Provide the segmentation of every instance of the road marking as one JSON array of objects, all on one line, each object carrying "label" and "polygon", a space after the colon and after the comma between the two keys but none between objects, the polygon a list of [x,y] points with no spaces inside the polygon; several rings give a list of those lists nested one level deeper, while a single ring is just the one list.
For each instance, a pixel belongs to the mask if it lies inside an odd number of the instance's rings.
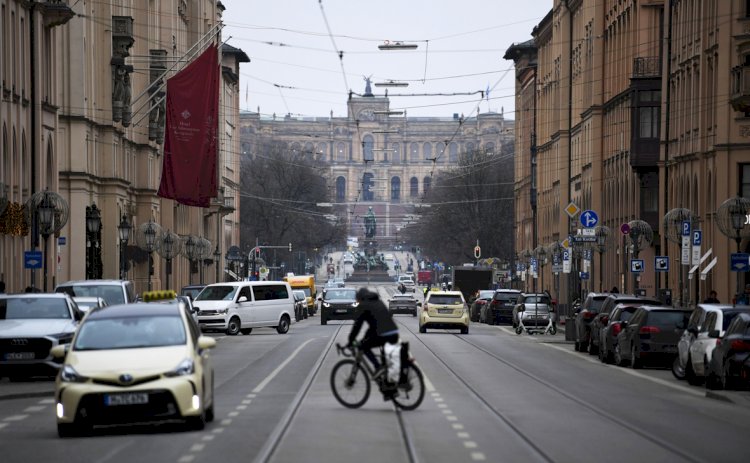
[{"label": "road marking", "polygon": [[183,463],[187,463],[192,461],[195,457],[194,455],[185,455],[178,459],[178,462]]},{"label": "road marking", "polygon": [[2,429],[8,425],[7,423],[0,423],[0,429]]},{"label": "road marking", "polygon": [[41,406],[37,405],[38,406],[30,406],[25,409],[24,408],[24,412],[28,413],[41,411],[42,410],[46,408],[45,406]]},{"label": "road marking", "polygon": [[241,404],[247,405],[251,403],[253,401],[249,399],[242,400]]},{"label": "road marking", "polygon": [[511,335],[516,335],[515,331],[514,331],[510,328],[502,326],[496,326],[496,329],[503,331]]},{"label": "road marking", "polygon": [[[222,433],[224,430],[225,429],[220,427],[215,429],[212,432],[216,434]],[[231,420],[222,420],[225,421],[229,421],[231,424]]]},{"label": "road marking", "polygon": [[434,401],[438,403],[443,402],[444,399],[443,399],[439,397],[436,397],[435,396]]},{"label": "road marking", "polygon": [[424,381],[425,383],[426,390],[431,393],[432,393],[433,396],[440,395],[434,392],[436,390],[433,384],[428,378],[425,374],[426,373],[422,372]]},{"label": "road marking", "polygon": [[235,417],[239,415],[239,412],[235,411],[233,411],[228,413],[228,416],[233,417]]},{"label": "road marking", "polygon": [[462,424],[458,423],[453,423],[452,425],[453,429],[458,430],[463,430],[464,428],[464,426]]},{"label": "road marking", "polygon": [[470,448],[474,449],[477,448],[477,443],[473,441],[464,441],[463,443],[466,448]]},{"label": "road marking", "polygon": [[312,342],[316,338],[311,338],[313,339],[309,339],[303,343],[288,357],[262,381],[255,388],[252,392],[257,394],[262,391],[265,386],[293,359],[308,343]]},{"label": "road marking", "polygon": [[38,402],[40,404],[54,404],[55,402],[55,400],[53,399],[43,399]]},{"label": "road marking", "polygon": [[245,396],[250,399],[251,399],[256,397],[256,394],[250,393]]},{"label": "road marking", "polygon": [[438,408],[447,408],[447,405],[443,403],[439,403],[438,406]]},{"label": "road marking", "polygon": [[481,452],[472,452],[471,455],[472,460],[478,461],[482,461],[486,460],[486,459],[485,455]]},{"label": "road marking", "polygon": [[448,415],[452,414],[452,410],[446,409],[445,409],[441,411],[443,412],[441,413]]},{"label": "road marking", "polygon": [[202,440],[206,441],[210,441],[214,439],[216,437],[213,435],[207,435],[202,437]]},{"label": "road marking", "polygon": [[205,444],[199,443],[195,444],[190,448],[191,453],[192,452],[198,452],[202,451],[205,447]]},{"label": "road marking", "polygon": [[440,393],[438,392],[433,392],[430,394],[434,397],[440,397]]},{"label": "road marking", "polygon": [[457,421],[457,417],[453,415],[449,415],[445,418],[449,421]]},{"label": "road marking", "polygon": [[617,366],[618,365],[605,364],[591,358],[582,356],[581,354],[553,344],[541,343],[540,344],[566,353],[574,356],[582,360],[604,367],[613,368],[618,371],[643,379],[686,393],[701,397],[705,397],[705,392],[699,392],[685,386],[677,385],[660,378],[655,378],[644,374],[638,371]]},{"label": "road marking", "polygon": [[457,433],[457,437],[464,439],[468,439],[470,438],[470,434],[467,432],[463,432],[463,431]]},{"label": "road marking", "polygon": [[25,414],[21,414],[23,415],[13,415],[5,418],[3,421],[19,421],[23,420],[29,416]]},{"label": "road marking", "polygon": [[230,425],[232,422],[232,420],[230,419],[225,419],[221,420],[221,425],[226,426]]},{"label": "road marking", "polygon": [[247,409],[247,405],[238,405],[237,407],[236,405],[236,410],[243,410]]}]

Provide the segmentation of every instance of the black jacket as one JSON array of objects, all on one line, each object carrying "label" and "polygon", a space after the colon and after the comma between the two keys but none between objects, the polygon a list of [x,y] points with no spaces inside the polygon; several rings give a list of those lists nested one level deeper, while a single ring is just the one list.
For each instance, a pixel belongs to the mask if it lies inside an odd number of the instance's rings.
[{"label": "black jacket", "polygon": [[353,342],[356,338],[362,326],[363,322],[367,322],[368,328],[365,337],[370,338],[382,336],[385,333],[397,331],[398,328],[386,306],[379,298],[377,294],[369,292],[360,301],[358,308],[358,315],[356,320],[349,335],[349,342]]}]

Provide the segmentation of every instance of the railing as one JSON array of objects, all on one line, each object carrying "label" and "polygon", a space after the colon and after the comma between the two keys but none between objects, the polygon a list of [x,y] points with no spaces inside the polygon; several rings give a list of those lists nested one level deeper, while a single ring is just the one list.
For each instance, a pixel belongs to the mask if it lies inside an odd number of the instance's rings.
[{"label": "railing", "polygon": [[634,58],[633,65],[633,78],[652,78],[661,76],[661,60],[659,56],[650,56],[648,57],[640,57]]}]

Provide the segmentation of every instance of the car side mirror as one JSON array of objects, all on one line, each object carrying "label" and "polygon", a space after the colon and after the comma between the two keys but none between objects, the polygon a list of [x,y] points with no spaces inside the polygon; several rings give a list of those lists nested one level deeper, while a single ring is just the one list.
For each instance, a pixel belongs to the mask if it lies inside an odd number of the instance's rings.
[{"label": "car side mirror", "polygon": [[237,302],[239,303],[243,302],[247,302],[248,300],[249,299],[245,296],[240,296]]},{"label": "car side mirror", "polygon": [[50,348],[50,354],[54,358],[59,359],[64,358],[67,353],[69,349],[70,344],[62,344],[54,346],[51,350]]},{"label": "car side mirror", "polygon": [[719,330],[713,329],[715,330],[710,330],[708,333],[708,337],[711,338],[718,338],[720,337],[720,333]]},{"label": "car side mirror", "polygon": [[417,306],[421,306],[420,307],[422,306],[422,302],[417,302]]}]

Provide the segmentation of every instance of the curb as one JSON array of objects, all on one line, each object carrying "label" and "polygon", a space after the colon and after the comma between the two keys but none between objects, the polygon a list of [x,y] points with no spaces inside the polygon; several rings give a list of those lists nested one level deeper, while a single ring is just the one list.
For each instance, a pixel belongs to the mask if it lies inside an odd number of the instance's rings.
[{"label": "curb", "polygon": [[708,399],[709,398],[727,403],[738,404],[738,402],[737,402],[727,395],[718,392],[707,390],[705,395]]}]

